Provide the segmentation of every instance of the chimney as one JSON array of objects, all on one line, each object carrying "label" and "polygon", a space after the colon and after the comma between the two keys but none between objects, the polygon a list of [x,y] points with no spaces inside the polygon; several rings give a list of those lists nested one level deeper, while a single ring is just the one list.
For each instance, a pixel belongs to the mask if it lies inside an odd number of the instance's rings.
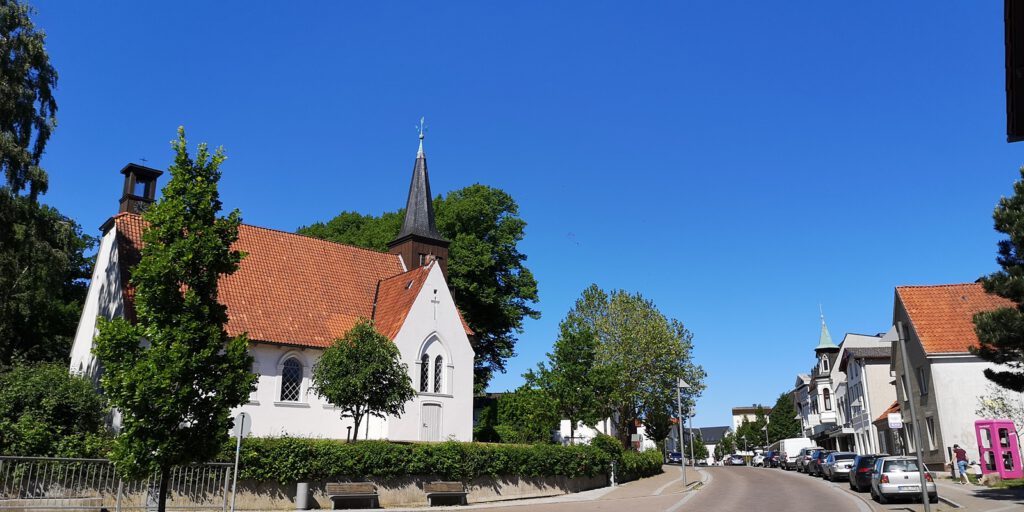
[{"label": "chimney", "polygon": [[164,172],[152,168],[130,163],[120,171],[125,177],[123,194],[120,200],[119,213],[131,213],[142,214],[155,200],[157,178]]}]

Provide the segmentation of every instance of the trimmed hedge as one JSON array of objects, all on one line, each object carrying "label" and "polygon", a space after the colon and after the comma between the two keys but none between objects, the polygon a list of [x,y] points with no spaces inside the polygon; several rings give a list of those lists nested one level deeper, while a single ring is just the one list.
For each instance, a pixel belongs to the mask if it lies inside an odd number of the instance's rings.
[{"label": "trimmed hedge", "polygon": [[649,450],[644,452],[635,452],[631,451],[623,452],[618,465],[618,473],[617,478],[620,482],[624,482],[647,477],[662,473],[662,467],[663,461],[661,452],[657,450]]},{"label": "trimmed hedge", "polygon": [[[348,443],[340,441],[283,437],[246,439],[243,443],[240,468],[240,478],[287,483],[302,481],[334,480],[342,477],[356,480],[372,477],[384,478],[409,475],[435,475],[445,480],[468,481],[481,476],[496,477],[506,475],[533,477],[563,476],[572,477],[608,474],[612,457],[601,449],[591,446],[565,446],[544,444],[522,445],[449,442],[428,444],[379,441],[363,441]],[[638,475],[655,474],[646,466],[648,457],[624,457],[622,464]],[[659,454],[656,466],[660,472],[661,460]]]}]

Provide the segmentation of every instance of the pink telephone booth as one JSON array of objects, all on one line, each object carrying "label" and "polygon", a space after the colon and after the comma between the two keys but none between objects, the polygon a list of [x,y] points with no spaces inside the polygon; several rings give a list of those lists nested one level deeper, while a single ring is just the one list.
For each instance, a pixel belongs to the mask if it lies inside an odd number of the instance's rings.
[{"label": "pink telephone booth", "polygon": [[1024,478],[1017,432],[1013,422],[1007,419],[997,420],[979,420],[975,422],[975,428],[981,459],[981,463],[983,474],[998,473],[1002,479],[1015,479]]}]

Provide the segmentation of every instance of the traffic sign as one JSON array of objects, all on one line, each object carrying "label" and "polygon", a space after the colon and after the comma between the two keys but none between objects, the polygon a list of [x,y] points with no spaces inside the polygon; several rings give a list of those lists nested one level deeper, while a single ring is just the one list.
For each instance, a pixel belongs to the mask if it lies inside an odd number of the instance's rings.
[{"label": "traffic sign", "polygon": [[888,425],[890,429],[901,429],[903,426],[903,421],[901,413],[888,413]]}]

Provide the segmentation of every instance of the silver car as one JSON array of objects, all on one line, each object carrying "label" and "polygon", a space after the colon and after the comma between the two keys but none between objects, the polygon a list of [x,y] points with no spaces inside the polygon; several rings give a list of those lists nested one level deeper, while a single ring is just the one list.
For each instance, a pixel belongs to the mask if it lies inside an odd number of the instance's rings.
[{"label": "silver car", "polygon": [[856,453],[850,452],[833,452],[828,455],[822,465],[822,477],[834,482],[838,480],[848,480],[850,470],[853,460],[856,456]]},{"label": "silver car", "polygon": [[[892,499],[897,497],[915,499],[921,496],[919,467],[916,458],[900,456],[898,457],[881,457],[876,460],[871,477],[870,492],[873,498],[881,504],[886,504]],[[938,499],[937,490],[930,472],[925,472],[927,491],[930,503],[937,503]]]}]

